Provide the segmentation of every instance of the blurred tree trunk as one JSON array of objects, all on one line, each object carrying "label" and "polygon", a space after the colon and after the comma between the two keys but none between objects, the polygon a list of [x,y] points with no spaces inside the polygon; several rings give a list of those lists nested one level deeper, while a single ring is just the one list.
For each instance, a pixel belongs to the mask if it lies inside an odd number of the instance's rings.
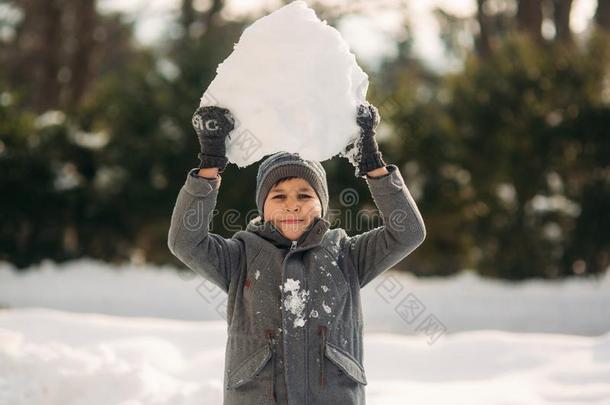
[{"label": "blurred tree trunk", "polygon": [[71,30],[67,39],[69,44],[73,44],[74,49],[69,48],[70,54],[68,54],[70,78],[67,83],[65,95],[67,95],[63,104],[66,106],[77,106],[80,102],[88,86],[92,80],[92,61],[96,43],[94,38],[95,28],[97,24],[96,0],[72,0],[71,9]]},{"label": "blurred tree trunk", "polygon": [[208,27],[212,27],[217,14],[221,11],[224,5],[224,0],[213,0],[210,9],[206,14],[205,18],[206,28]]},{"label": "blurred tree trunk", "polygon": [[477,0],[477,19],[479,27],[479,34],[475,41],[477,51],[480,56],[485,57],[489,56],[491,53],[491,41],[490,37],[491,33],[491,28],[490,19],[485,10],[485,6],[488,0]]},{"label": "blurred tree trunk", "polygon": [[610,31],[610,1],[606,0],[598,0],[598,5],[595,16],[595,20],[598,25],[605,30]]},{"label": "blurred tree trunk", "polygon": [[194,0],[182,0],[180,21],[184,29],[184,38],[191,38],[200,39],[205,38],[217,22],[215,19],[224,6],[224,0],[212,0],[209,9],[204,13],[197,11],[194,7]]},{"label": "blurred tree trunk", "polygon": [[11,3],[23,13],[24,18],[16,28],[16,37],[7,47],[7,53],[11,56],[3,59],[11,82],[19,85],[26,95],[25,104],[39,113],[51,109],[69,108],[78,105],[92,80],[92,60],[96,45],[94,36],[98,18],[96,7],[96,0],[16,0]]},{"label": "blurred tree trunk", "polygon": [[566,44],[571,44],[573,40],[570,25],[571,8],[574,0],[553,0],[554,11],[553,15],[555,28],[556,28],[556,34],[555,41]]},{"label": "blurred tree trunk", "polygon": [[196,12],[193,6],[193,0],[182,0],[181,11],[181,22],[186,34],[188,34],[191,25],[195,20],[196,16]]},{"label": "blurred tree trunk", "polygon": [[25,46],[26,50],[32,58],[33,65],[25,66],[27,70],[32,69],[34,81],[38,84],[37,90],[33,95],[33,106],[36,111],[43,111],[57,105],[59,100],[60,83],[58,78],[61,65],[59,52],[61,48],[62,6],[60,0],[48,0],[43,2],[31,1],[24,2],[28,8],[27,12],[32,15],[28,22],[30,26],[24,27],[22,42]]},{"label": "blurred tree trunk", "polygon": [[542,32],[541,30],[543,18],[542,8],[542,4],[541,0],[518,0],[517,20],[517,24],[520,30],[530,35],[530,37],[539,43],[543,42]]}]

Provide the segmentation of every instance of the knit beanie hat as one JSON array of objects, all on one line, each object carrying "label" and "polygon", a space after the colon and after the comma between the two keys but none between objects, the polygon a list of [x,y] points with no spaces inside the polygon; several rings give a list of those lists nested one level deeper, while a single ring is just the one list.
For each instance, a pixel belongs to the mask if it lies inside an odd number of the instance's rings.
[{"label": "knit beanie hat", "polygon": [[295,176],[305,179],[315,191],[321,203],[322,209],[322,217],[325,218],[328,210],[328,188],[325,169],[319,162],[302,159],[297,153],[277,152],[267,158],[260,164],[257,175],[256,200],[258,211],[261,218],[263,218],[263,210],[265,200],[270,190],[277,181],[283,178]]}]

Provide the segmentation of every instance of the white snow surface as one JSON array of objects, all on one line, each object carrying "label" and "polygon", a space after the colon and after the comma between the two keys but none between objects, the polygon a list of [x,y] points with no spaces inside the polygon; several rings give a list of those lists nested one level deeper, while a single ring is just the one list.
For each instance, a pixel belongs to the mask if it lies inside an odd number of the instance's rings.
[{"label": "white snow surface", "polygon": [[[0,311],[0,405],[145,405],[221,405],[226,327],[223,321],[183,321],[72,313],[46,309],[14,309]],[[523,334],[489,330],[453,333],[430,345],[419,337],[382,333],[366,335],[364,343],[364,365],[369,383],[366,387],[367,403],[373,405],[437,405],[442,404],[485,405],[608,404],[610,397],[610,334],[593,337],[553,334]]]},{"label": "white snow surface", "polygon": [[201,98],[200,105],[216,105],[228,108],[236,119],[236,125],[227,141],[227,157],[241,168],[258,161],[265,156],[280,151],[298,153],[305,159],[323,161],[340,154],[358,138],[359,130],[356,121],[357,106],[365,102],[369,76],[359,67],[349,46],[337,30],[318,18],[314,11],[303,1],[295,1],[259,19],[245,29],[233,51],[217,68],[217,74]]},{"label": "white snow surface", "polygon": [[[418,278],[408,273],[401,273],[391,270],[384,273],[361,290],[361,296],[365,331],[416,334],[415,327],[422,316],[435,315],[447,327],[448,333],[482,329],[495,329],[514,332],[529,332],[586,335],[599,335],[610,331],[610,274],[606,273],[597,279],[593,277],[551,281],[532,280],[518,283],[486,279],[467,271],[450,277]],[[123,265],[115,266],[91,259],[82,259],[59,264],[47,261],[18,273],[10,264],[0,262],[0,308],[43,307],[64,311],[100,313],[119,316],[164,318],[186,320],[223,320],[227,296],[212,284],[190,270],[150,266]],[[419,302],[423,308],[421,315],[412,322],[399,311],[403,303],[413,304]],[[265,277],[264,270],[259,277]]]},{"label": "white snow surface", "polygon": [[[446,278],[421,279],[389,270],[362,290],[364,319],[364,366],[367,376],[367,403],[372,405],[435,404],[493,405],[610,404],[610,275],[551,282],[533,281],[515,283],[487,280],[469,273]],[[222,390],[226,326],[222,315],[227,296],[191,272],[177,274],[173,267],[113,266],[90,260],[80,260],[57,266],[49,261],[20,273],[8,264],[0,264],[0,314],[0,405],[131,405],[142,404],[161,405],[222,404]],[[433,314],[447,329],[434,341],[417,329],[420,321]],[[421,314],[413,320],[400,307],[401,302],[421,304]],[[301,290],[294,279],[287,288],[293,292]]]}]

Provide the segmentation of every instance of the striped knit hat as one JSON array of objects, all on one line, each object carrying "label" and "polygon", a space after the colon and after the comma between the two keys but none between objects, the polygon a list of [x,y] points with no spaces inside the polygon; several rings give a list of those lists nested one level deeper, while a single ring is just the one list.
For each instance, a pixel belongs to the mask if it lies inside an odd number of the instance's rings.
[{"label": "striped knit hat", "polygon": [[279,180],[288,177],[296,176],[305,179],[316,192],[321,203],[322,209],[322,217],[325,218],[328,210],[328,188],[325,169],[319,162],[302,159],[297,153],[278,152],[266,158],[260,165],[257,173],[256,201],[259,214],[263,219],[263,208],[266,197],[273,185]]}]

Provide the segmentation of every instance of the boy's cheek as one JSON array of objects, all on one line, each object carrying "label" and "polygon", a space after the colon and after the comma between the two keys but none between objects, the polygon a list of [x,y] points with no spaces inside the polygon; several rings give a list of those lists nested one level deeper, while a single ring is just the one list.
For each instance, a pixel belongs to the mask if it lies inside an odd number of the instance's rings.
[{"label": "boy's cheek", "polygon": [[265,206],[263,210],[263,216],[265,221],[270,222],[268,221],[273,221],[277,215],[278,209],[271,206]]}]

